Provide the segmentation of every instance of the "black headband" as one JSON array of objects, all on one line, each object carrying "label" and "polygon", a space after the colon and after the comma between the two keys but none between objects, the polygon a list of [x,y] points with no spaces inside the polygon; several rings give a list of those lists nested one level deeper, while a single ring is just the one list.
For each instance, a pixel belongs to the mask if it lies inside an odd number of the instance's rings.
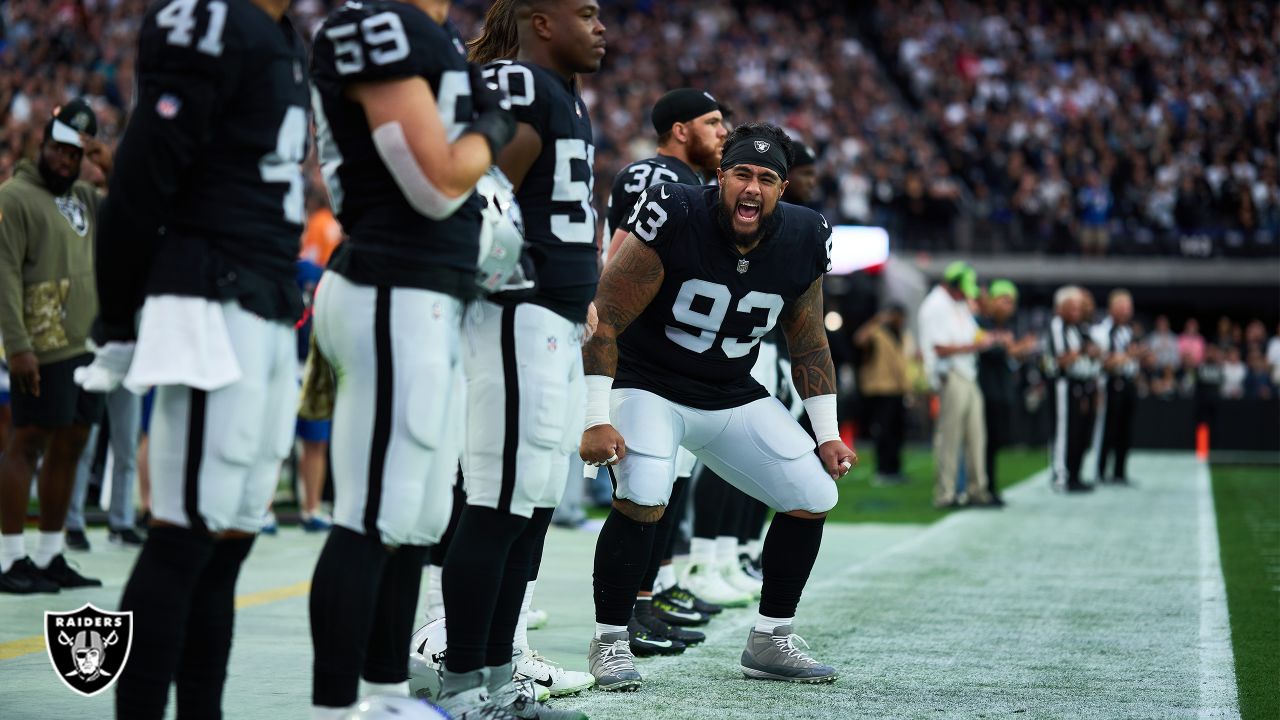
[{"label": "black headband", "polygon": [[727,170],[738,165],[746,164],[765,167],[776,172],[782,180],[786,181],[789,164],[784,148],[771,136],[759,135],[748,136],[737,142],[722,155],[721,170]]}]

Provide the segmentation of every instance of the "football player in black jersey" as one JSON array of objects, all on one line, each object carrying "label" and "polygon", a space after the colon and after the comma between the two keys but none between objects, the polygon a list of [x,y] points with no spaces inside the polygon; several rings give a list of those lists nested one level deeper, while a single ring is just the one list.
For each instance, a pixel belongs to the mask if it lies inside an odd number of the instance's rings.
[{"label": "football player in black jersey", "polygon": [[[599,686],[607,690],[636,689],[642,682],[631,655],[626,624],[672,484],[677,446],[683,445],[729,482],[777,510],[763,548],[764,581],[759,616],[740,661],[746,677],[805,682],[833,681],[837,671],[802,652],[792,628],[796,608],[819,548],[825,515],[837,502],[836,480],[849,470],[857,456],[838,439],[835,374],[822,317],[822,276],[829,267],[830,227],[817,212],[780,202],[792,157],[789,138],[776,126],[748,122],[726,138],[717,187],[694,187],[667,183],[646,190],[624,225],[628,233],[605,270],[595,301],[600,323],[582,350],[589,394],[580,451],[584,461],[610,467],[616,483],[614,506],[598,538],[594,575],[597,628],[589,647],[588,661]],[[760,338],[779,321],[792,350],[793,375],[817,434],[819,450],[783,406],[750,376]]]},{"label": "football player in black jersey", "polygon": [[[468,313],[466,332],[470,340],[464,353],[468,407],[463,473],[467,501],[444,561],[442,585],[449,632],[440,703],[456,717],[507,703],[497,688],[513,661],[513,636],[533,586],[550,517],[561,496],[582,410],[583,385],[580,346],[587,307],[596,288],[596,212],[592,204],[594,149],[591,122],[577,87],[577,74],[598,71],[605,52],[604,30],[596,0],[497,0],[485,16],[485,34],[471,43],[471,61],[490,64],[485,72],[508,92],[518,124],[514,139],[500,155],[497,163],[514,184],[523,215],[527,250],[535,268],[539,286],[533,297],[478,301]],[[561,695],[589,688],[593,678],[541,662],[522,637],[515,668]],[[527,717],[582,717],[580,713],[561,713],[537,704],[507,708]],[[486,675],[491,702],[484,702]]]},{"label": "football player in black jersey", "polygon": [[718,168],[724,139],[728,133],[719,103],[710,93],[692,88],[681,88],[665,93],[655,104],[650,114],[658,139],[656,156],[630,163],[615,176],[609,200],[602,256],[607,259],[608,248],[615,241],[620,242],[625,235],[621,228],[640,194],[649,187],[666,182],[674,182],[693,185],[705,184]]},{"label": "football player in black jersey", "polygon": [[462,322],[464,303],[476,296],[483,201],[473,188],[515,133],[515,119],[505,93],[481,77],[481,68],[468,64],[462,40],[448,19],[449,3],[441,0],[349,2],[332,12],[316,35],[312,63],[319,156],[330,198],[349,238],[337,249],[315,293],[315,348],[331,363],[338,378],[333,413],[334,527],[319,558],[311,587],[310,615],[314,650],[313,718],[339,718],[357,701],[361,677],[368,693],[408,694],[408,646],[427,547],[438,541],[448,525],[453,481],[460,451]]},{"label": "football player in black jersey", "polygon": [[288,0],[162,0],[153,4],[141,22],[138,41],[136,106],[117,152],[97,237],[100,363],[109,364],[131,390],[157,385],[150,435],[153,525],[124,591],[120,609],[134,613],[131,655],[116,690],[117,718],[162,718],[171,682],[175,680],[179,717],[219,717],[233,628],[235,584],[276,484],[279,468],[292,442],[297,388],[294,324],[303,307],[293,272],[303,220],[303,179],[300,168],[307,147],[308,95],[304,45],[285,15]]}]

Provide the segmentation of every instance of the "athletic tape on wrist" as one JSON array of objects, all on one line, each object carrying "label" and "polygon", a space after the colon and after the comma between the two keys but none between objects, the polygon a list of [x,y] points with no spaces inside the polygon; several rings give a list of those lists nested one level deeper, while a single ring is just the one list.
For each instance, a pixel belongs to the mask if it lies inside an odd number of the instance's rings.
[{"label": "athletic tape on wrist", "polygon": [[585,379],[586,387],[586,406],[584,430],[597,426],[610,423],[610,394],[614,378],[602,375],[586,375]]},{"label": "athletic tape on wrist", "polygon": [[840,439],[837,416],[837,399],[835,394],[826,394],[803,399],[803,403],[815,433],[818,444]]}]

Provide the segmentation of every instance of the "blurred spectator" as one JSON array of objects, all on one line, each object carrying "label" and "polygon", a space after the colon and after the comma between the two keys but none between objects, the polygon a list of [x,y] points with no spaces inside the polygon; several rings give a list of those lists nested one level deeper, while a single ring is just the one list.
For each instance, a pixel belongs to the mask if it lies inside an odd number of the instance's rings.
[{"label": "blurred spectator", "polygon": [[1171,331],[1168,317],[1164,315],[1157,315],[1154,328],[1148,339],[1148,349],[1152,354],[1155,368],[1163,373],[1164,370],[1176,368],[1180,361],[1178,339]]},{"label": "blurred spectator", "polygon": [[1275,388],[1272,384],[1271,377],[1264,354],[1259,350],[1251,349],[1248,356],[1247,367],[1243,383],[1244,397],[1258,399],[1270,399],[1275,396]]},{"label": "blurred spectator", "polygon": [[907,479],[901,474],[901,458],[905,424],[905,397],[909,390],[908,359],[904,350],[905,308],[899,305],[892,305],[864,324],[853,336],[854,345],[861,350],[861,365],[858,376],[858,387],[867,407],[870,431],[876,445],[876,482],[883,485],[903,484]]},{"label": "blurred spectator", "polygon": [[1271,369],[1271,376],[1273,385],[1280,386],[1280,325],[1277,325],[1276,334],[1269,340],[1266,350],[1266,359]]},{"label": "blurred spectator", "polygon": [[1237,399],[1244,396],[1244,385],[1247,373],[1246,367],[1241,360],[1240,350],[1236,347],[1232,347],[1227,350],[1225,362],[1223,363],[1222,376],[1221,394],[1224,399]]},{"label": "blurred spectator", "polygon": [[1183,330],[1177,341],[1178,353],[1183,362],[1184,366],[1194,368],[1202,362],[1204,356],[1205,342],[1199,331],[1198,321],[1192,317],[1185,321]]},{"label": "blurred spectator", "polygon": [[1112,194],[1102,177],[1097,171],[1090,171],[1088,182],[1078,192],[1077,196],[1080,209],[1080,240],[1081,250],[1084,255],[1105,255],[1109,242],[1109,219],[1113,204]]}]

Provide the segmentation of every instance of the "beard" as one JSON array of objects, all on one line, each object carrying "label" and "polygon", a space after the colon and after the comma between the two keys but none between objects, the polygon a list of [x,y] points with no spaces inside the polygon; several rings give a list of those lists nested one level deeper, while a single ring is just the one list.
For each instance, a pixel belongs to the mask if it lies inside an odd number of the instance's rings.
[{"label": "beard", "polygon": [[78,178],[74,176],[67,177],[56,172],[52,167],[48,165],[43,157],[39,157],[37,164],[38,170],[46,187],[55,197],[64,195],[70,190]]},{"label": "beard", "polygon": [[721,234],[739,248],[745,248],[750,247],[767,238],[774,232],[780,220],[777,211],[777,206],[767,214],[763,214],[763,204],[761,208],[761,215],[755,231],[748,233],[740,233],[733,226],[733,213],[725,207],[725,201],[722,188],[719,194],[720,199],[716,207],[716,222]]},{"label": "beard", "polygon": [[713,172],[719,166],[720,158],[720,147],[703,141],[699,136],[693,135],[687,151],[690,164],[697,170],[704,172]]}]

